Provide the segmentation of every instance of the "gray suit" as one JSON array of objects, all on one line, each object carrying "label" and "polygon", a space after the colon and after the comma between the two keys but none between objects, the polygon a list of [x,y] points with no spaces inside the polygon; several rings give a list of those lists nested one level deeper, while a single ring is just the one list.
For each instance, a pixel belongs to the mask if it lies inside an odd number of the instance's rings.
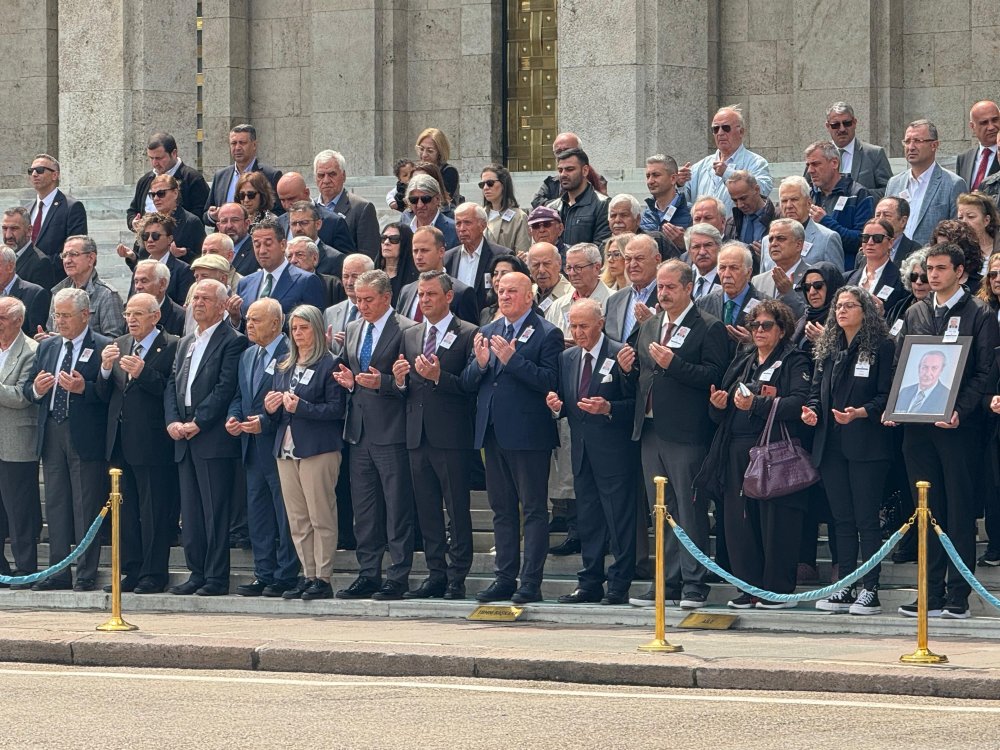
[{"label": "gray suit", "polygon": [[770,270],[753,277],[752,282],[753,287],[760,292],[763,296],[777,299],[788,305],[797,320],[804,314],[806,304],[803,294],[796,289],[805,274],[812,266],[802,260],[792,275],[793,288],[785,294],[779,294]]},{"label": "gray suit", "polygon": [[[324,320],[327,327],[332,329],[332,334],[345,333],[349,321],[349,307],[353,307],[353,319],[357,319],[360,315],[356,306],[348,300],[344,300],[328,308],[324,311]],[[330,349],[331,353],[335,356],[341,355],[344,346],[335,340],[331,342]]]},{"label": "gray suit", "polygon": [[850,173],[854,181],[873,191],[879,200],[884,195],[886,186],[892,175],[891,167],[884,148],[880,146],[866,143],[856,138]]},{"label": "gray suit", "polygon": [[[617,291],[609,297],[606,304],[605,323],[604,331],[606,335],[614,341],[621,343],[625,342],[631,334],[638,327],[638,323],[629,331],[623,331],[627,310],[632,298],[632,287],[628,286],[623,289]],[[658,303],[655,286],[645,301],[646,305],[655,308]]]},{"label": "gray suit", "polygon": [[[953,172],[935,163],[931,168],[933,171],[920,205],[918,221],[910,239],[921,245],[929,244],[934,227],[942,220],[955,218],[957,210],[956,200],[960,194],[969,190],[966,181]],[[900,195],[906,191],[911,170],[907,169],[891,178],[887,186],[886,195],[891,196]]]},{"label": "gray suit", "polygon": [[[802,255],[802,259],[812,265],[824,261],[832,263],[839,269],[844,270],[844,252],[841,238],[839,234],[809,219],[805,225],[805,234]],[[775,265],[769,254],[768,248],[769,244],[767,235],[761,240],[761,256],[760,271],[770,271]]]}]

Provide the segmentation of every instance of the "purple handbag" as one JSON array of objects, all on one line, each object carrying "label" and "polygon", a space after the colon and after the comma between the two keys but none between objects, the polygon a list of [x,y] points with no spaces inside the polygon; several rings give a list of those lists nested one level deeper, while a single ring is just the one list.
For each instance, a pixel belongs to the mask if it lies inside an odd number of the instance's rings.
[{"label": "purple handbag", "polygon": [[798,440],[790,438],[787,428],[783,422],[781,426],[782,439],[771,442],[770,437],[779,399],[775,397],[766,424],[757,445],[749,449],[750,461],[744,476],[743,494],[752,498],[763,500],[787,496],[817,483],[820,477],[809,455],[801,446]]}]

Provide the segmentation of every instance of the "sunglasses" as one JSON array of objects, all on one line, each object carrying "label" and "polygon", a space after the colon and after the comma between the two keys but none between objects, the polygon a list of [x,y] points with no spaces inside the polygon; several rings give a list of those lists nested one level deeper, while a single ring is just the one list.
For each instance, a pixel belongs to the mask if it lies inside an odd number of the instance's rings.
[{"label": "sunglasses", "polygon": [[425,205],[429,204],[438,197],[434,195],[425,195],[423,196],[413,196],[408,199],[409,204],[414,207],[421,203]]},{"label": "sunglasses", "polygon": [[236,194],[236,198],[241,201],[245,199],[253,200],[257,198],[259,194],[257,191],[243,191]]},{"label": "sunglasses", "polygon": [[732,125],[728,124],[723,124],[717,125],[713,124],[711,127],[713,134],[717,134],[720,130],[725,133],[729,133],[732,129]]},{"label": "sunglasses", "polygon": [[[1000,275],[1000,271],[996,270],[991,270],[985,275],[991,280],[996,278]],[[926,282],[926,277],[927,276],[923,277],[923,281]],[[911,282],[913,279],[913,274],[911,274]]]},{"label": "sunglasses", "polygon": [[140,236],[143,241],[146,241],[151,239],[155,242],[160,240],[164,236],[161,232],[153,231],[151,232],[142,232]]},{"label": "sunglasses", "polygon": [[[909,277],[911,284],[918,281],[925,284],[928,283],[928,277],[926,274],[914,273],[910,273]],[[998,273],[995,271],[991,271],[993,272],[987,273],[988,277],[992,278]]]},{"label": "sunglasses", "polygon": [[848,129],[854,122],[853,118],[848,120],[829,122],[827,123],[827,127],[833,130]]},{"label": "sunglasses", "polygon": [[173,189],[163,189],[154,191],[152,190],[148,191],[148,196],[153,199],[161,199],[165,197]]},{"label": "sunglasses", "polygon": [[820,291],[826,287],[826,281],[816,281],[814,282],[802,282],[801,288],[803,292],[814,291]]},{"label": "sunglasses", "polygon": [[555,222],[551,220],[546,220],[542,221],[537,221],[529,223],[529,228],[548,228],[554,226]]},{"label": "sunglasses", "polygon": [[478,183],[478,186],[481,190],[485,188],[493,188],[500,181],[491,179],[486,179]]},{"label": "sunglasses", "polygon": [[27,173],[29,176],[35,174],[40,175],[46,172],[54,172],[57,170],[47,167],[41,166],[28,167]]},{"label": "sunglasses", "polygon": [[401,240],[400,235],[396,235],[382,234],[380,237],[381,242],[396,245],[400,244]]},{"label": "sunglasses", "polygon": [[763,330],[765,332],[769,332],[777,325],[776,321],[754,321],[747,324],[747,328],[751,331]]},{"label": "sunglasses", "polygon": [[864,234],[863,232],[860,236],[860,240],[862,244],[870,242],[874,242],[875,244],[879,244],[883,242],[889,235],[883,234]]}]

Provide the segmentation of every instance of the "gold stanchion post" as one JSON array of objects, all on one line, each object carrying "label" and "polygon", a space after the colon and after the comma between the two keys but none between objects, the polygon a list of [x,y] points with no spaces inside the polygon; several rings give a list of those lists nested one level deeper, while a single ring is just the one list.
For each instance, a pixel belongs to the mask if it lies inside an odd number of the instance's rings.
[{"label": "gold stanchion post", "polygon": [[935,654],[928,649],[927,578],[927,538],[930,515],[928,503],[928,494],[931,484],[926,481],[918,481],[916,485],[918,492],[917,522],[918,543],[917,622],[917,648],[912,654],[904,654],[899,658],[902,663],[923,665],[948,663],[947,656]]},{"label": "gold stanchion post", "polygon": [[114,632],[138,630],[138,627],[123,620],[121,614],[121,584],[120,561],[120,509],[122,498],[120,491],[121,469],[113,468],[109,470],[111,479],[111,492],[108,500],[111,506],[112,532],[112,617],[106,622],[96,627],[97,630]]},{"label": "gold stanchion post", "polygon": [[638,647],[640,651],[668,653],[674,653],[684,651],[682,646],[669,644],[665,639],[665,578],[663,546],[666,520],[665,489],[667,478],[662,476],[658,476],[653,478],[656,486],[656,502],[654,506],[655,532],[655,630],[654,639]]}]

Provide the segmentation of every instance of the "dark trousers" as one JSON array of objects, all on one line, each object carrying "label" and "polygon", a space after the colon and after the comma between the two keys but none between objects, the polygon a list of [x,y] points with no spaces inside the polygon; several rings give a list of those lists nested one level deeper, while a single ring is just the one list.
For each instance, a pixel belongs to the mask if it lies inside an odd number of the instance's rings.
[{"label": "dark trousers", "polygon": [[[79,457],[72,440],[69,421],[59,424],[50,417],[46,425],[42,451],[43,472],[45,484],[46,512],[49,534],[49,555],[50,565],[63,560],[70,552],[71,546],[79,543],[98,514],[107,497],[109,483],[107,478],[105,461],[83,461]],[[76,563],[77,579],[96,579],[100,553],[100,545],[97,539]],[[71,575],[67,569],[53,578],[63,583],[71,581]]]},{"label": "dark trousers", "polygon": [[820,523],[826,523],[828,528],[828,543],[832,561],[837,561],[837,552],[836,535],[833,524],[833,519],[822,481],[807,490],[809,497],[809,504],[803,522],[803,527],[799,547],[798,562],[817,568],[817,549],[819,537],[819,527]]},{"label": "dark trousers", "polygon": [[583,568],[578,574],[578,587],[587,591],[600,591],[605,581],[605,555],[609,546],[614,561],[607,569],[608,592],[627,594],[634,576],[636,553],[636,505],[634,501],[634,468],[632,460],[623,465],[601,465],[599,471],[595,471],[593,463],[585,456],[579,472],[574,475],[574,486],[577,508],[577,527],[581,544]]},{"label": "dark trousers", "polygon": [[229,531],[230,511],[234,471],[237,463],[236,459],[220,458],[205,459],[196,457],[190,445],[179,465],[182,535],[186,564],[191,573],[190,581],[200,584],[211,583],[228,589],[230,564]]},{"label": "dark trousers", "polygon": [[409,461],[404,442],[378,446],[363,436],[361,442],[350,448],[350,468],[357,548],[356,552],[360,576],[381,579],[382,558],[388,545],[390,564],[386,572],[386,579],[406,585],[412,564],[413,550],[413,500]]},{"label": "dark trousers", "polygon": [[[925,480],[930,482],[929,505],[934,517],[950,538],[963,561],[970,569],[974,569],[975,557],[975,509],[977,500],[974,496],[973,472],[977,470],[969,459],[975,449],[973,436],[981,434],[976,430],[961,426],[955,429],[943,429],[928,425],[908,425],[904,426],[903,450],[911,487],[918,481]],[[927,583],[930,596],[941,598],[945,593],[945,582],[947,574],[947,592],[950,597],[967,599],[972,589],[950,562],[936,534],[929,530]],[[917,489],[913,488],[914,503]]]},{"label": "dark trousers", "polygon": [[341,451],[342,461],[341,467],[348,469],[339,471],[337,484],[335,489],[336,497],[338,530],[337,531],[338,549],[354,549],[356,545],[354,530],[354,518],[349,465],[350,467],[350,445],[345,443]]},{"label": "dark trousers", "polygon": [[246,475],[241,469],[238,462],[234,462],[234,474],[231,484],[232,488],[231,493],[229,528],[229,535],[233,541],[238,540],[245,540],[249,538],[247,511],[247,492]]},{"label": "dark trousers", "polygon": [[32,573],[37,571],[37,530],[41,525],[41,511],[37,461],[21,462],[0,461],[0,499],[6,519],[8,535],[11,541],[11,547],[15,569],[23,573]]},{"label": "dark trousers", "polygon": [[[881,537],[879,525],[879,513],[885,479],[889,469],[889,461],[849,461],[836,445],[827,445],[824,451],[820,469],[834,522],[837,542],[837,562],[839,566],[839,576],[843,577],[857,568],[859,547],[862,563],[871,558],[881,546]],[[881,565],[872,569],[863,579],[864,588],[874,590],[878,585]]]},{"label": "dark trousers", "polygon": [[[502,448],[497,441],[491,425],[485,434],[486,478],[489,503],[494,515],[495,557],[495,572],[497,580],[507,584],[514,584],[520,572],[520,585],[541,586],[544,565],[548,550],[548,479],[551,451],[509,450]],[[520,538],[522,514],[524,533],[524,547],[522,564]]]},{"label": "dark trousers", "polygon": [[[466,449],[447,449],[430,447],[425,441],[417,448],[408,451],[418,520],[423,539],[424,551],[430,578],[460,584],[464,582],[473,561],[473,540],[470,505],[469,472],[470,451]],[[451,531],[450,546],[447,541],[444,511],[446,509]]]},{"label": "dark trousers", "polygon": [[269,437],[262,441],[251,434],[247,450],[245,462],[247,494],[247,524],[254,560],[255,577],[262,582],[293,584],[298,580],[300,565],[292,539],[281,490],[275,458],[267,448],[274,440]]}]

